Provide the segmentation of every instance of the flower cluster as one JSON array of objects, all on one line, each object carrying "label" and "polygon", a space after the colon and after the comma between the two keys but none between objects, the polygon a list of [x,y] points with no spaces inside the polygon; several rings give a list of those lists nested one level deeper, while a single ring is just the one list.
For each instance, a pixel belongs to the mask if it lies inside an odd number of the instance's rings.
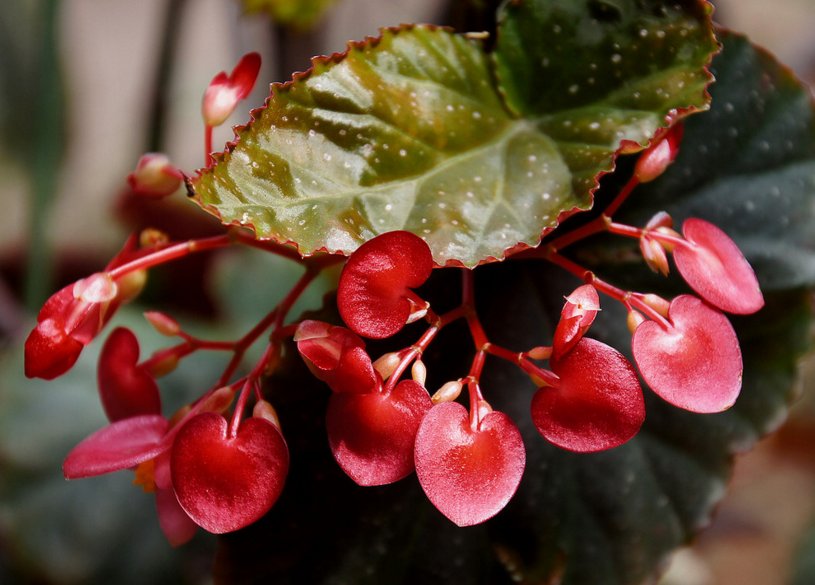
[{"label": "flower cluster", "polygon": [[[298,261],[306,270],[288,294],[242,337],[233,341],[212,341],[190,335],[170,316],[153,311],[144,314],[157,332],[178,342],[142,360],[138,339],[128,328],[114,328],[103,345],[98,364],[99,397],[110,424],[78,444],[65,459],[64,475],[71,480],[131,468],[137,484],[155,495],[160,524],[172,544],[187,542],[199,526],[212,533],[231,532],[253,523],[269,511],[284,489],[290,454],[274,406],[268,401],[264,383],[280,364],[286,342],[291,339],[313,375],[331,389],[324,421],[328,444],[339,467],[361,487],[390,484],[415,474],[427,497],[440,512],[459,526],[478,525],[501,511],[515,494],[524,472],[527,451],[515,420],[492,407],[481,381],[487,358],[505,360],[525,373],[536,389],[529,402],[529,415],[543,440],[578,454],[617,448],[637,434],[646,416],[640,376],[659,397],[677,407],[702,414],[729,409],[741,391],[742,361],[738,339],[725,313],[746,314],[758,311],[764,303],[754,272],[734,242],[715,225],[700,219],[686,219],[678,233],[669,214],[659,213],[642,228],[616,223],[611,217],[639,183],[656,179],[676,157],[682,129],[675,125],[642,154],[630,180],[601,216],[566,234],[557,234],[524,256],[557,265],[585,282],[565,295],[565,302],[551,339],[530,348],[507,348],[490,340],[476,310],[473,270],[460,268],[461,278],[460,304],[440,315],[417,291],[439,267],[423,239],[408,231],[394,231],[372,238],[348,257],[320,253],[305,259],[289,247],[259,240],[235,228],[209,238],[174,243],[151,232],[132,238],[105,269],[57,292],[45,304],[26,343],[26,375],[53,380],[71,368],[82,351],[113,317],[117,308],[138,293],[150,268],[198,252],[243,244]],[[672,254],[676,270],[697,296],[683,294],[669,300],[647,292],[621,290],[564,255],[562,249],[600,232],[637,239],[645,265],[667,277]],[[163,412],[158,379],[198,351],[222,351],[231,356],[220,377],[194,401],[167,417]],[[430,395],[423,355],[443,328],[458,320],[466,323],[473,351],[469,369]],[[231,74],[216,75],[205,95],[203,105],[209,155],[212,127],[222,122],[251,89],[260,66],[257,54],[246,55]],[[344,261],[335,299],[342,324],[289,318],[290,309],[322,269]],[[626,307],[634,365],[616,349],[589,336],[601,306],[601,295]],[[163,155],[148,154],[128,179],[134,190],[150,198],[176,191],[183,176]],[[424,323],[424,330],[413,344],[372,359],[363,339],[389,340],[410,323]],[[263,343],[263,355],[243,375],[239,374],[249,347]]]}]

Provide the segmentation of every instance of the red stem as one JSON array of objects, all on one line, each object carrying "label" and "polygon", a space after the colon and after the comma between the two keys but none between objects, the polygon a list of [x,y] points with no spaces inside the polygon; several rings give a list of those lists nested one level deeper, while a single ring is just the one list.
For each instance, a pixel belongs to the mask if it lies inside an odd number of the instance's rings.
[{"label": "red stem", "polygon": [[205,127],[205,166],[208,167],[212,166],[213,160],[211,156],[213,141],[213,127],[207,124]]},{"label": "red stem", "polygon": [[597,277],[594,273],[551,249],[547,249],[545,257],[553,263],[563,268],[587,283],[592,285],[601,292],[625,305],[629,310],[633,307],[661,325],[664,329],[668,329],[672,326],[667,319],[641,299],[639,294],[621,289]]},{"label": "red stem", "polygon": [[233,238],[230,233],[217,236],[191,240],[168,246],[131,261],[115,268],[108,273],[113,280],[117,279],[138,270],[149,269],[164,263],[188,256],[189,254],[222,248],[233,244]]}]

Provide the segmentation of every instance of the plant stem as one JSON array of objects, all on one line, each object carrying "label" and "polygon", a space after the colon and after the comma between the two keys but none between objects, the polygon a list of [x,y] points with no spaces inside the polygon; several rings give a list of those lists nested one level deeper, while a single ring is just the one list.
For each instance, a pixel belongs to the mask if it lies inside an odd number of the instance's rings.
[{"label": "plant stem", "polygon": [[32,121],[34,134],[32,149],[28,154],[29,175],[32,183],[32,193],[28,231],[28,251],[26,269],[25,296],[26,306],[34,312],[45,299],[50,288],[53,271],[52,256],[47,235],[47,217],[57,186],[58,172],[61,161],[64,142],[63,122],[64,106],[56,36],[59,0],[43,0],[40,18],[41,28],[35,33],[40,39],[35,70],[38,74],[32,91],[36,105],[34,109],[36,115]]}]

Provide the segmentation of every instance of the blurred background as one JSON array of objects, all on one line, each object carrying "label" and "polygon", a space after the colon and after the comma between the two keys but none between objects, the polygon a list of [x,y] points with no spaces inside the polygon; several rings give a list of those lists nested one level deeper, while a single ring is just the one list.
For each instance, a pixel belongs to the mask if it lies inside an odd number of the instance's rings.
[{"label": "blurred background", "polygon": [[[207,582],[213,539],[204,535],[177,552],[167,547],[153,518],[152,500],[130,486],[130,476],[98,479],[81,488],[61,480],[60,463],[68,448],[104,421],[94,390],[85,386],[93,377],[94,355],[85,355],[76,370],[53,386],[23,379],[20,346],[42,301],[56,288],[102,267],[132,229],[152,224],[196,236],[212,229],[212,223],[184,199],[147,208],[130,198],[124,180],[144,151],[163,151],[187,173],[203,165],[203,130],[199,111],[202,92],[217,71],[230,70],[241,54],[257,49],[265,59],[259,82],[246,104],[259,107],[268,93],[268,82],[286,80],[292,72],[307,69],[309,56],[344,50],[345,41],[376,34],[378,27],[409,22],[436,22],[463,28],[455,10],[436,0],[314,0],[327,8],[307,26],[288,26],[263,14],[245,14],[240,0],[4,0],[0,20],[0,343],[0,583],[110,583]],[[664,585],[805,585],[815,555],[815,479],[815,368],[812,359],[802,365],[801,397],[783,428],[738,461],[730,489],[710,529],[690,548],[677,554],[663,580]],[[727,28],[747,33],[812,85],[815,78],[815,0],[775,0],[771,6],[761,0],[717,0],[716,20]],[[156,297],[195,318],[212,310],[211,302],[194,282],[185,290],[153,290]],[[231,139],[230,125],[246,122],[246,107],[239,107],[231,120],[216,131],[215,145]],[[182,396],[188,380],[177,380]]]}]

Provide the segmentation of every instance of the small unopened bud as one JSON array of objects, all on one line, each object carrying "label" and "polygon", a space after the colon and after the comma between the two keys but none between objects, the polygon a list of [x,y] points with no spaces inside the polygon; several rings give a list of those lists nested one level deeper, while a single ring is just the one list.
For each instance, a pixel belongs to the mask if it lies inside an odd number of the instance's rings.
[{"label": "small unopened bud", "polygon": [[661,243],[644,235],[639,241],[639,244],[642,255],[648,267],[654,272],[667,276],[670,270],[666,251]]},{"label": "small unopened bud", "polygon": [[423,319],[426,315],[430,306],[428,302],[423,305],[419,305],[413,304],[411,312],[407,319],[406,324],[410,324]]},{"label": "small unopened bud", "polygon": [[639,325],[646,320],[642,314],[634,310],[628,312],[626,324],[631,334],[635,332]]},{"label": "small unopened bud", "polygon": [[642,296],[641,300],[650,307],[652,308],[664,317],[667,317],[670,305],[670,302],[656,294],[649,293]]},{"label": "small unopened bud", "polygon": [[654,180],[663,174],[667,168],[675,159],[679,151],[679,144],[682,134],[682,124],[677,124],[668,130],[664,137],[657,142],[646,149],[640,156],[635,166],[634,174],[641,183],[645,183]]},{"label": "small unopened bud", "polygon": [[494,411],[491,406],[487,401],[483,400],[479,400],[477,405],[478,411],[478,420],[480,421],[484,419],[487,415]]},{"label": "small unopened bud", "polygon": [[[680,239],[684,239],[683,236],[673,229],[666,226],[658,227],[655,231],[660,234]],[[660,242],[667,252],[672,253],[675,247],[674,243],[667,241]]]},{"label": "small unopened bud", "polygon": [[271,404],[265,400],[259,400],[255,405],[253,409],[253,417],[262,418],[268,421],[272,424],[279,430],[281,429],[280,421],[277,412]]},{"label": "small unopened bud", "polygon": [[169,236],[163,231],[153,228],[144,228],[139,235],[139,245],[143,248],[151,248],[167,244],[170,240]]},{"label": "small unopened bud", "polygon": [[646,225],[645,229],[650,230],[662,227],[673,228],[673,218],[665,211],[659,211],[650,219]]},{"label": "small unopened bud", "polygon": [[159,378],[175,370],[179,362],[178,356],[174,353],[171,353],[163,358],[151,364],[147,371],[155,378]]},{"label": "small unopened bud", "polygon": [[259,54],[253,52],[243,56],[229,76],[223,70],[213,78],[206,90],[202,102],[202,116],[206,124],[211,127],[218,126],[225,122],[235,109],[239,101],[247,97],[254,85],[260,69],[261,59]]},{"label": "small unopened bud", "polygon": [[88,303],[103,303],[111,301],[117,296],[118,290],[118,286],[108,273],[104,272],[99,272],[76,282],[73,288],[73,294],[75,298]]},{"label": "small unopened bud", "polygon": [[441,386],[441,388],[435,392],[431,398],[432,404],[437,404],[445,402],[451,402],[457,399],[461,393],[463,386],[462,382],[458,380],[454,381],[450,381]]},{"label": "small unopened bud", "polygon": [[388,379],[393,373],[399,365],[401,361],[401,358],[398,352],[392,352],[384,354],[373,363],[374,368],[384,380]]},{"label": "small unopened bud", "polygon": [[228,386],[224,386],[215,390],[203,400],[199,407],[201,412],[212,412],[222,414],[229,408],[233,401],[235,393],[233,389]]},{"label": "small unopened bud", "polygon": [[536,360],[546,360],[550,358],[552,354],[552,347],[543,346],[539,346],[531,349],[525,353],[526,357]]},{"label": "small unopened bud", "polygon": [[122,277],[117,281],[118,288],[117,299],[123,303],[129,302],[138,296],[144,288],[147,282],[148,274],[148,270],[135,270]]},{"label": "small unopened bud", "polygon": [[427,369],[425,365],[421,359],[417,359],[412,366],[411,372],[413,380],[422,385],[423,386],[425,385],[427,374]]},{"label": "small unopened bud", "polygon": [[136,194],[148,197],[160,198],[174,193],[181,185],[184,176],[176,167],[172,165],[166,155],[159,153],[146,153],[140,159],[134,172],[130,173],[127,178],[128,183]]},{"label": "small unopened bud", "polygon": [[164,313],[157,311],[146,311],[143,315],[156,331],[162,335],[170,337],[177,336],[181,330],[180,324],[175,319]]}]

